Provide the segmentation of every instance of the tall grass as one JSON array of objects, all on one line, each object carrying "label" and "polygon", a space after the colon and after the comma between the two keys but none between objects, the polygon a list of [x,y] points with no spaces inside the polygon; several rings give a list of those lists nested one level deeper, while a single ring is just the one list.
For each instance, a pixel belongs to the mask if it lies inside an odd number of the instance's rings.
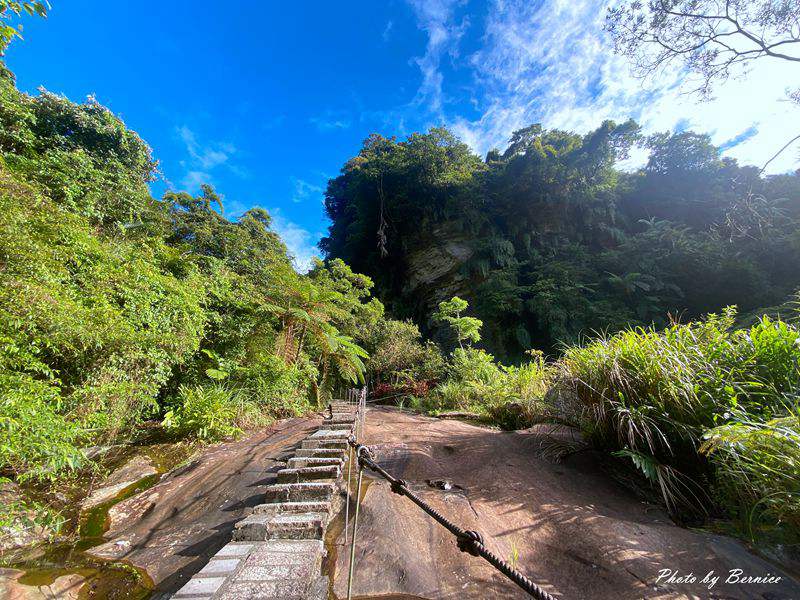
[{"label": "tall grass", "polygon": [[614,453],[639,471],[658,489],[672,512],[714,509],[747,520],[750,532],[758,524],[768,527],[781,523],[798,523],[800,504],[797,499],[800,482],[798,407],[800,384],[800,333],[791,325],[765,317],[749,329],[732,330],[736,311],[731,309],[691,324],[676,324],[661,332],[650,329],[631,329],[568,349],[561,361],[561,384],[568,398],[567,415],[595,447]]},{"label": "tall grass", "polygon": [[176,406],[166,413],[163,424],[167,429],[181,435],[193,436],[204,441],[214,441],[238,435],[245,428],[262,424],[265,418],[259,407],[242,392],[218,384],[207,386],[182,386],[179,391]]},{"label": "tall grass", "polygon": [[428,408],[439,411],[458,410],[473,412],[507,429],[516,429],[528,426],[546,414],[544,398],[552,382],[553,367],[547,364],[541,352],[532,352],[532,360],[520,366],[505,366],[497,364],[491,355],[481,350],[466,348],[456,350],[449,360],[446,380],[433,391],[427,403]]},{"label": "tall grass", "polygon": [[732,421],[708,431],[700,450],[709,456],[717,472],[717,497],[737,516],[751,539],[756,537],[756,527],[785,527],[794,532],[800,531],[800,404],[788,409],[788,415],[762,422],[751,419],[744,413],[737,413]]}]

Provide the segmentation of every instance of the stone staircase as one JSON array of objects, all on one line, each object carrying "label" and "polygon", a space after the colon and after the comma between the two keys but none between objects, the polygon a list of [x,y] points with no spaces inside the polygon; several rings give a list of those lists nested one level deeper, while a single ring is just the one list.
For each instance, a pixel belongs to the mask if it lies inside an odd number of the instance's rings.
[{"label": "stone staircase", "polygon": [[306,438],[284,469],[277,472],[277,482],[267,488],[264,503],[255,507],[250,515],[235,525],[232,541],[224,547],[171,598],[178,600],[325,600],[328,596],[328,578],[321,575],[325,531],[331,516],[338,510],[344,483],[341,476],[349,438],[357,422],[357,406],[346,402],[332,402],[330,415],[317,432]]}]

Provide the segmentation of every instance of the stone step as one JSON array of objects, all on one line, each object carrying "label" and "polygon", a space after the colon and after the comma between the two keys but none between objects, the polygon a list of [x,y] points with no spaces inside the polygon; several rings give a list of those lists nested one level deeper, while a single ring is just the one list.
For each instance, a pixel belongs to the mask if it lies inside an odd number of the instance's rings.
[{"label": "stone step", "polygon": [[[312,437],[306,438],[301,444],[301,449],[315,449],[324,448],[347,449],[348,445],[347,437],[343,436],[339,437],[320,437],[316,438]],[[348,432],[340,432],[345,434]]]},{"label": "stone step", "polygon": [[344,419],[353,419],[357,417],[357,411],[336,411],[335,409],[332,415],[328,414],[324,416],[325,421],[327,422],[331,420]]},{"label": "stone step", "polygon": [[[251,581],[236,579],[226,587],[222,592],[213,597],[213,600],[309,600],[320,596],[310,596],[309,587],[310,583],[307,578],[272,579]],[[199,597],[192,600],[211,600],[211,598]]]},{"label": "stone step", "polygon": [[303,482],[305,483],[274,484],[267,487],[265,493],[265,502],[330,502],[332,498],[336,488],[335,484],[330,482]]},{"label": "stone step", "polygon": [[237,541],[265,541],[271,539],[322,539],[328,517],[327,513],[305,512],[307,513],[283,513],[276,515],[272,515],[265,513],[254,513],[235,524],[233,535],[233,539]]},{"label": "stone step", "polygon": [[323,427],[318,430],[305,439],[341,439],[346,440],[348,436],[346,432],[338,430],[334,430],[328,429]]},{"label": "stone step", "polygon": [[340,467],[333,465],[331,466],[314,466],[298,468],[290,468],[282,469],[277,472],[277,477],[278,483],[297,483],[314,480],[323,479],[337,479],[340,475]]},{"label": "stone step", "polygon": [[341,431],[352,431],[354,427],[354,423],[329,423],[325,425],[326,430]]},{"label": "stone step", "polygon": [[209,562],[196,574],[201,577],[209,577],[218,576],[227,577],[234,573],[242,563],[244,559],[235,557],[221,557],[213,556]]},{"label": "stone step", "polygon": [[345,456],[346,450],[338,448],[299,448],[295,453],[295,457],[317,457],[338,458],[342,458]]},{"label": "stone step", "polygon": [[343,461],[340,457],[293,457],[288,460],[287,467],[295,469],[306,467],[317,466],[336,466],[341,469]]},{"label": "stone step", "polygon": [[300,450],[330,449],[337,449],[343,451],[348,448],[348,444],[347,440],[344,439],[340,440],[306,440],[302,442]]},{"label": "stone step", "polygon": [[339,417],[334,415],[332,419],[325,419],[322,423],[322,427],[326,428],[332,425],[339,425],[343,424],[347,425],[351,425],[357,421],[355,415],[351,417],[350,416],[344,417]]},{"label": "stone step", "polygon": [[281,502],[267,503],[258,505],[253,508],[253,514],[267,514],[273,516],[283,513],[303,513],[308,512],[328,514],[330,512],[331,504],[327,502],[306,501],[300,502]]},{"label": "stone step", "polygon": [[192,578],[177,592],[171,597],[178,599],[189,599],[200,600],[212,597],[226,581],[226,576],[206,577],[202,577],[198,575]]},{"label": "stone step", "polygon": [[244,564],[215,596],[215,600],[327,600],[327,587],[323,596],[309,595],[319,578],[324,542],[320,539],[271,539],[267,541],[250,543],[254,549]]}]

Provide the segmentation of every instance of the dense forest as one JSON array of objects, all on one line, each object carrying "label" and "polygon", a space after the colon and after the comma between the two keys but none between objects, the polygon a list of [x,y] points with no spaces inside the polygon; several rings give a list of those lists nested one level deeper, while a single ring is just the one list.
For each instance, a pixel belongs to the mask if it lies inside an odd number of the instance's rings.
[{"label": "dense forest", "polygon": [[[800,285],[800,239],[796,220],[800,214],[800,175],[761,176],[760,169],[722,157],[707,135],[687,131],[642,137],[636,124],[607,122],[585,136],[535,125],[514,132],[505,151],[491,150],[483,161],[447,130],[436,129],[401,140],[374,135],[327,186],[326,209],[333,225],[321,245],[329,258],[340,258],[375,280],[377,296],[398,316],[415,318],[427,331],[436,325],[430,320],[437,303],[457,294],[470,302],[476,316],[485,322],[484,345],[500,357],[517,361],[531,346],[551,352],[594,332],[612,332],[634,324],[663,326],[670,320],[688,320],[733,304],[744,312],[781,303]],[[630,173],[617,167],[635,144],[649,149],[647,165]],[[447,345],[453,341],[438,336]]]},{"label": "dense forest", "polygon": [[336,260],[318,264],[307,274],[297,274],[282,240],[270,229],[270,215],[254,207],[235,221],[224,218],[221,198],[207,185],[200,196],[169,192],[161,199],[152,198],[148,186],[158,172],[149,147],[116,116],[92,100],[80,105],[46,91],[34,97],[18,92],[12,74],[4,68],[0,74],[0,420],[0,469],[19,480],[56,479],[83,466],[85,446],[129,439],[143,420],[161,419],[169,430],[213,440],[276,417],[301,413],[329,398],[333,387],[362,383],[370,338],[393,323],[385,321],[381,303],[370,297],[371,280]]}]

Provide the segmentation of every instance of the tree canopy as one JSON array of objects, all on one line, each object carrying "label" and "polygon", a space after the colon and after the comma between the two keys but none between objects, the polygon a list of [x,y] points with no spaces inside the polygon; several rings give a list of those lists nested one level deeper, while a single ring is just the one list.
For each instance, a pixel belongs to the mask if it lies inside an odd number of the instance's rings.
[{"label": "tree canopy", "polygon": [[[433,317],[439,303],[457,295],[468,301],[484,324],[484,345],[501,357],[520,357],[532,346],[550,351],[591,331],[615,330],[630,324],[666,324],[670,319],[695,317],[734,303],[745,311],[782,302],[800,283],[800,247],[796,224],[800,204],[800,178],[797,174],[763,177],[758,169],[722,156],[707,134],[688,131],[642,136],[635,122],[607,123],[584,135],[534,125],[514,132],[506,149],[492,151],[482,161],[451,133],[439,128],[401,140],[372,136],[327,187],[325,208],[333,224],[321,245],[329,258],[339,257],[374,280],[377,294],[395,316],[413,318],[441,341],[447,341]],[[651,151],[646,165],[631,173],[616,167],[635,143]]]}]

